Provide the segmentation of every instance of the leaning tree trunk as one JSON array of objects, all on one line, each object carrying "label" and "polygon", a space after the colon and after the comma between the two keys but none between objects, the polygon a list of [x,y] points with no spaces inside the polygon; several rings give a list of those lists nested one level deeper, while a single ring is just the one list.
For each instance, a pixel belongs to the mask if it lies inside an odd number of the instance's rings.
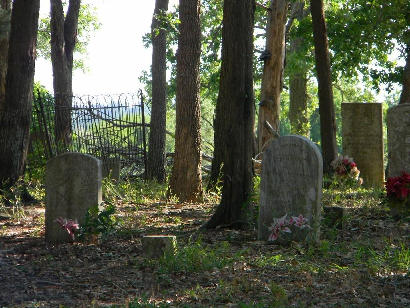
[{"label": "leaning tree trunk", "polygon": [[[304,64],[299,65],[294,65],[292,70],[289,75],[289,118],[291,126],[291,133],[304,136],[309,138],[310,132],[307,104],[307,70]],[[307,56],[304,48],[303,49],[304,39],[302,36],[292,37],[290,41],[289,54],[294,55],[298,58],[305,57]],[[304,18],[304,1],[300,1],[294,4],[294,8],[295,16],[299,22]]]},{"label": "leaning tree trunk", "polygon": [[165,24],[162,22],[160,17],[164,15],[168,8],[168,4],[169,0],[156,0],[151,32],[153,49],[152,58],[152,103],[150,127],[149,143],[146,178],[150,180],[154,179],[161,183],[165,181],[166,177],[165,170],[165,151],[166,129],[166,31],[164,28]]},{"label": "leaning tree trunk", "polygon": [[401,94],[399,103],[402,104],[406,103],[410,103],[410,45],[408,44],[407,43],[406,54],[407,52],[406,59],[406,63],[403,74],[402,83],[402,92]]},{"label": "leaning tree trunk", "polygon": [[169,194],[174,195],[182,202],[187,201],[201,201],[203,196],[202,188],[201,169],[201,159],[200,112],[199,89],[200,82],[199,75],[199,70],[201,47],[200,10],[200,0],[180,0],[179,7],[180,24],[177,57],[177,80],[176,103],[176,117],[175,150],[174,162],[170,181]]},{"label": "leaning tree trunk", "polygon": [[270,124],[275,131],[279,132],[280,96],[282,89],[282,78],[284,66],[285,50],[285,35],[288,6],[288,0],[271,0],[268,23],[266,30],[266,45],[263,57],[264,61],[264,66],[262,78],[261,93],[261,100],[259,109],[258,124],[258,148],[259,152],[263,151],[264,145],[272,138],[272,134],[265,124],[266,120]]},{"label": "leaning tree trunk", "polygon": [[223,180],[222,199],[215,213],[205,225],[206,228],[214,228],[221,225],[229,225],[235,228],[241,228],[248,225],[248,205],[251,194],[253,173],[252,166],[253,142],[254,112],[253,77],[253,65],[252,61],[253,47],[253,27],[255,3],[253,0],[225,0],[223,14],[222,47],[222,59],[220,85],[218,98],[217,119],[224,123],[218,135],[220,145],[224,144],[223,151],[223,164],[222,168]]},{"label": "leaning tree trunk", "polygon": [[5,103],[5,93],[6,79],[7,69],[8,53],[9,37],[10,27],[11,5],[11,0],[0,0],[0,109],[2,109]]},{"label": "leaning tree trunk", "polygon": [[11,185],[23,174],[27,153],[29,141],[29,134],[31,118],[31,107],[33,95],[33,83],[35,67],[36,43],[37,35],[40,0],[14,0],[11,19],[11,23],[8,59],[8,66],[6,80],[6,92],[5,103],[0,112],[0,184],[7,185]]},{"label": "leaning tree trunk", "polygon": [[312,20],[313,24],[313,32],[315,51],[315,62],[318,84],[319,107],[320,119],[321,144],[323,159],[323,167],[324,173],[331,173],[332,171],[330,164],[337,156],[336,129],[332,85],[328,44],[326,25],[322,0],[310,0]]},{"label": "leaning tree trunk", "polygon": [[81,0],[70,0],[66,16],[65,18],[62,0],[51,0],[50,6],[51,14],[50,28],[51,32],[51,56],[53,71],[53,83],[56,109],[55,116],[55,132],[56,142],[65,149],[71,142],[71,133],[72,129],[71,124],[72,90],[72,82],[73,54],[77,37],[78,20]]}]

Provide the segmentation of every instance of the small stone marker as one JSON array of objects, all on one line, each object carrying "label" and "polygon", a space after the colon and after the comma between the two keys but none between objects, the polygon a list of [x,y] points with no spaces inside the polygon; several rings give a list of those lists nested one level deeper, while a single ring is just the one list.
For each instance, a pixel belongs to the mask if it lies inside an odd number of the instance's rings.
[{"label": "small stone marker", "polygon": [[102,177],[104,178],[109,177],[114,180],[118,181],[120,180],[121,162],[120,158],[116,157],[112,158],[107,158],[102,160]]},{"label": "small stone marker", "polygon": [[388,176],[393,177],[400,176],[403,171],[410,173],[410,102],[405,104],[400,104],[391,108],[387,112],[387,126],[388,148]]},{"label": "small stone marker", "polygon": [[376,103],[342,103],[342,134],[343,154],[353,158],[356,163],[365,186],[372,187],[384,187],[383,145],[382,104]]},{"label": "small stone marker", "polygon": [[291,233],[287,240],[302,241],[307,240],[315,242],[319,240],[321,205],[323,164],[321,155],[316,145],[308,139],[301,136],[291,135],[278,138],[270,142],[263,154],[262,169],[260,188],[260,201],[258,227],[258,240],[268,240],[270,233],[269,228],[273,222],[273,218],[279,218],[287,214],[288,218],[302,214],[307,220],[312,229],[303,229],[299,232]]},{"label": "small stone marker", "polygon": [[144,255],[149,258],[159,258],[163,256],[165,252],[176,253],[176,237],[168,235],[149,235],[142,238],[142,246]]},{"label": "small stone marker", "polygon": [[68,234],[55,220],[60,217],[77,221],[81,225],[89,208],[93,206],[98,205],[102,202],[101,169],[101,161],[91,155],[76,153],[65,153],[52,158],[47,162],[45,183],[46,187],[45,235],[46,242],[54,244],[73,241]]},{"label": "small stone marker", "polygon": [[325,206],[323,207],[324,213],[324,221],[327,226],[331,228],[334,227],[339,228],[337,229],[342,229],[343,223],[343,219],[345,215],[345,208],[336,206]]}]

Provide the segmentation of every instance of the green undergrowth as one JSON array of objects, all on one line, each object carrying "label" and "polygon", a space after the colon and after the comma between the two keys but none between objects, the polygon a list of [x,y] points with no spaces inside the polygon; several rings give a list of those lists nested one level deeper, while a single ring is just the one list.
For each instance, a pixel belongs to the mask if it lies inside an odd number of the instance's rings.
[{"label": "green undergrowth", "polygon": [[201,240],[199,239],[195,241],[190,241],[185,245],[178,246],[175,252],[166,252],[163,257],[157,260],[147,260],[149,266],[154,268],[158,275],[166,275],[176,273],[189,273],[209,271],[215,269],[220,269],[231,264],[241,256],[241,251],[233,254],[231,252],[230,244],[225,241],[219,243],[214,247],[203,244]]},{"label": "green undergrowth", "polygon": [[166,201],[166,191],[167,187],[166,184],[162,184],[154,181],[144,181],[143,179],[129,180],[114,181],[107,178],[103,180],[103,196],[105,200],[111,203],[120,202],[127,203],[142,204],[155,202],[162,201]]}]

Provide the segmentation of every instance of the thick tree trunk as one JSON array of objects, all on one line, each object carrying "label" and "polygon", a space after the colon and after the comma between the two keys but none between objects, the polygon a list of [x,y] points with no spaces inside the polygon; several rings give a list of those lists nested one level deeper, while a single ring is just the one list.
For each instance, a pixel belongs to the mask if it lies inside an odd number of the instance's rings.
[{"label": "thick tree trunk", "polygon": [[11,8],[11,0],[0,0],[0,109],[4,108],[5,100],[6,74],[7,74],[8,51],[9,41],[10,24]]},{"label": "thick tree trunk", "polygon": [[248,207],[249,198],[251,194],[253,173],[252,168],[254,109],[253,80],[253,65],[252,61],[253,47],[253,26],[255,2],[251,0],[224,0],[222,40],[222,57],[220,86],[217,104],[217,115],[216,119],[220,121],[216,138],[220,138],[216,144],[224,145],[221,151],[223,164],[222,168],[223,180],[222,200],[213,216],[206,224],[205,228],[214,228],[220,225],[229,225],[233,227],[241,228],[247,225],[249,216]]},{"label": "thick tree trunk", "polygon": [[152,22],[152,31],[151,29],[153,51],[152,56],[152,103],[150,127],[149,143],[146,178],[150,180],[154,179],[161,183],[165,181],[166,177],[165,170],[165,151],[166,129],[166,31],[163,23],[159,17],[164,15],[168,9],[168,4],[169,0],[156,0],[154,15]]},{"label": "thick tree trunk", "polygon": [[402,92],[401,94],[399,103],[402,104],[406,103],[410,103],[410,46],[408,43],[406,50],[407,53],[406,58],[406,63],[403,74],[402,88]]},{"label": "thick tree trunk", "polygon": [[169,194],[174,195],[182,202],[187,201],[201,201],[203,196],[202,188],[201,169],[201,159],[200,112],[199,89],[200,82],[199,75],[199,70],[201,47],[200,10],[200,0],[180,0],[179,7],[180,24],[179,29],[180,33],[179,36],[177,56],[177,80],[176,105],[175,157],[170,181]]},{"label": "thick tree trunk", "polygon": [[6,92],[5,103],[0,112],[0,183],[8,185],[12,184],[23,174],[29,141],[29,133],[31,118],[31,108],[33,92],[33,83],[35,67],[35,61],[36,45],[40,0],[14,0],[11,19],[8,61],[8,67],[6,81]]},{"label": "thick tree trunk", "polygon": [[266,41],[264,65],[261,90],[261,100],[259,109],[258,124],[258,146],[259,152],[262,152],[265,144],[272,138],[272,134],[266,127],[265,123],[266,121],[271,125],[273,129],[279,132],[280,99],[280,95],[282,88],[282,78],[284,66],[285,50],[285,35],[288,6],[288,0],[271,0],[268,23],[266,30]]},{"label": "thick tree trunk", "polygon": [[56,109],[55,118],[55,134],[57,143],[65,148],[71,143],[71,120],[72,94],[72,82],[73,54],[77,37],[78,19],[81,0],[70,0],[66,16],[64,19],[64,14],[63,5],[61,0],[50,0],[51,20],[50,24],[51,36],[51,56],[53,71],[53,83]]},{"label": "thick tree trunk", "polygon": [[[307,72],[303,64],[295,67],[289,75],[289,94],[290,98],[289,109],[289,118],[291,126],[291,130],[292,134],[302,135],[309,138],[310,132],[307,105]],[[295,54],[299,58],[305,56],[303,45],[304,43],[304,38],[300,36],[292,38],[290,42],[289,54]],[[295,16],[300,22],[304,17],[304,1],[301,1],[294,4],[294,10]]]},{"label": "thick tree trunk", "polygon": [[320,119],[321,144],[323,160],[323,165],[324,173],[330,173],[332,172],[330,164],[337,156],[336,129],[332,85],[328,44],[326,25],[322,0],[310,0],[313,26],[313,32],[315,51],[315,62],[318,84],[319,107]]}]

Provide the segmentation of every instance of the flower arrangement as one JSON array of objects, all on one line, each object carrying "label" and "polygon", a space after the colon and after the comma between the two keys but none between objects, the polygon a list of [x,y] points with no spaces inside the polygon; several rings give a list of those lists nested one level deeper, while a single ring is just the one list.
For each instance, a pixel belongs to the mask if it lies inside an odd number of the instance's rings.
[{"label": "flower arrangement", "polygon": [[292,229],[291,231],[292,226],[298,228],[296,229],[301,229],[310,228],[308,221],[302,214],[296,217],[291,217],[287,220],[287,214],[286,214],[282,217],[273,219],[273,222],[269,228],[270,234],[268,240],[272,242],[278,239],[280,234],[283,233],[292,233]]},{"label": "flower arrangement", "polygon": [[77,222],[70,219],[60,217],[55,220],[69,235],[72,239],[73,241],[77,230],[79,230],[79,225]]},{"label": "flower arrangement", "polygon": [[358,170],[357,165],[352,158],[346,155],[346,156],[339,155],[336,159],[331,162],[331,166],[335,172],[336,176],[341,180],[346,180],[353,183],[361,185],[363,182],[362,178],[359,177],[360,173],[359,168]]},{"label": "flower arrangement", "polygon": [[111,204],[106,206],[102,209],[97,205],[90,207],[87,212],[84,221],[81,226],[80,226],[76,220],[60,217],[55,220],[61,227],[64,230],[68,233],[72,240],[76,239],[80,241],[86,240],[97,241],[101,237],[107,235],[114,230],[118,223],[118,219],[114,215],[116,209],[114,205]]},{"label": "flower arrangement", "polygon": [[407,206],[407,212],[410,208],[410,174],[403,171],[401,176],[387,178],[387,180],[385,184],[387,193],[388,203],[391,208],[402,208]]}]

